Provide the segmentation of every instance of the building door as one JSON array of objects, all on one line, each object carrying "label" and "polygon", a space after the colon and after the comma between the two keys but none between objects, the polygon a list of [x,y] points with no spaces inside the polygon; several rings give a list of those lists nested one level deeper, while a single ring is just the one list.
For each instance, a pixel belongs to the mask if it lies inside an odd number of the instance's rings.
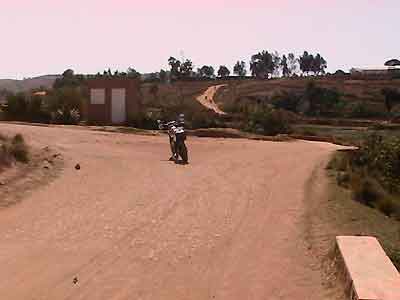
[{"label": "building door", "polygon": [[124,89],[112,89],[111,111],[111,119],[112,123],[119,124],[126,122],[126,90]]}]

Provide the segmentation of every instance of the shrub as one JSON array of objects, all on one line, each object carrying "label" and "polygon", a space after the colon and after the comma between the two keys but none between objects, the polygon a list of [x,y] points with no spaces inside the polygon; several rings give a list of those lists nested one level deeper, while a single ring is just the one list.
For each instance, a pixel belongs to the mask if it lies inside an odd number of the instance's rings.
[{"label": "shrub", "polygon": [[9,95],[7,99],[8,104],[5,109],[6,117],[9,119],[25,121],[36,122],[43,122],[48,123],[50,120],[50,113],[46,109],[44,103],[44,97],[34,95],[32,96],[28,94],[22,93],[18,93],[14,95]]},{"label": "shrub", "polygon": [[11,154],[17,161],[25,163],[29,161],[29,153],[28,148],[22,135],[18,134],[13,137],[11,144],[10,150]]},{"label": "shrub", "polygon": [[385,249],[388,255],[399,272],[400,272],[400,251],[398,251],[391,249]]},{"label": "shrub", "polygon": [[352,184],[353,188],[353,198],[357,201],[366,205],[370,207],[375,207],[376,203],[384,197],[382,190],[376,182],[370,179],[360,178],[356,178],[358,179],[354,179]]},{"label": "shrub", "polygon": [[333,89],[329,89],[317,86],[312,80],[307,86],[303,98],[309,102],[309,107],[307,113],[308,115],[315,116],[323,115],[328,116],[335,116],[339,114],[343,109],[344,104],[341,99],[341,94],[337,90]]},{"label": "shrub", "polygon": [[158,129],[157,120],[152,118],[146,114],[144,113],[139,113],[141,114],[137,114],[134,116],[130,116],[128,121],[128,125],[135,128],[146,129],[150,130],[154,130]]},{"label": "shrub", "polygon": [[291,132],[290,122],[288,116],[284,112],[280,110],[267,109],[262,111],[251,113],[247,122],[244,128],[244,130],[255,133],[269,135],[286,134]]},{"label": "shrub", "polygon": [[70,124],[77,124],[81,117],[81,112],[84,101],[84,97],[83,96],[80,88],[67,87],[63,87],[52,91],[46,99],[46,105],[47,109],[51,112],[52,120],[57,123]]},{"label": "shrub", "polygon": [[49,123],[51,119],[51,115],[50,112],[45,109],[44,98],[45,97],[39,96],[32,96],[32,97],[28,103],[27,114],[26,118],[31,121],[36,122],[42,122]]},{"label": "shrub", "polygon": [[378,209],[386,215],[390,217],[393,216],[399,217],[400,215],[400,208],[398,203],[393,199],[389,197],[386,197],[378,201],[377,206]]},{"label": "shrub", "polygon": [[28,109],[28,103],[26,97],[24,93],[16,93],[18,94],[13,94],[8,96],[7,99],[7,105],[6,112],[9,117],[21,120],[26,118],[27,113]]},{"label": "shrub", "polygon": [[393,152],[398,154],[399,150],[397,149],[399,141],[382,137],[377,135],[371,135],[366,139],[361,147],[358,151],[348,151],[341,153],[337,153],[328,164],[327,169],[336,170],[336,180],[338,185],[351,188],[353,193],[353,199],[368,206],[379,210],[386,215],[392,217],[400,218],[400,201],[397,199],[399,190],[398,181],[399,171],[395,165],[399,163],[400,155],[394,155]]},{"label": "shrub", "polygon": [[5,139],[7,138],[2,139],[2,143],[0,149],[0,165],[5,166],[10,165],[13,161],[17,161],[25,163],[29,162],[29,150],[22,135],[17,134],[11,140]]},{"label": "shrub", "polygon": [[208,113],[204,112],[198,112],[193,114],[191,122],[191,128],[193,129],[206,128],[213,128],[217,127],[217,125],[215,121],[214,116]]},{"label": "shrub", "polygon": [[353,105],[347,115],[350,118],[379,118],[384,117],[387,115],[385,113],[371,107],[364,103],[358,103],[354,105]]},{"label": "shrub", "polygon": [[52,118],[53,121],[58,124],[65,124],[74,125],[79,123],[80,119],[80,113],[78,109],[69,109],[65,108],[63,109],[59,109],[51,114]]},{"label": "shrub", "polygon": [[377,173],[377,180],[390,192],[399,192],[400,186],[400,138],[384,138],[381,136],[375,134],[370,136],[369,136],[361,147],[355,159],[355,163],[361,166],[365,166],[370,173]]},{"label": "shrub", "polygon": [[297,109],[302,97],[302,96],[293,92],[287,92],[285,91],[280,94],[275,96],[274,96],[272,100],[272,104],[278,109],[283,109],[288,110],[293,112],[297,112]]},{"label": "shrub", "polygon": [[336,180],[339,186],[348,187],[351,179],[350,174],[347,172],[338,172],[336,178]]}]

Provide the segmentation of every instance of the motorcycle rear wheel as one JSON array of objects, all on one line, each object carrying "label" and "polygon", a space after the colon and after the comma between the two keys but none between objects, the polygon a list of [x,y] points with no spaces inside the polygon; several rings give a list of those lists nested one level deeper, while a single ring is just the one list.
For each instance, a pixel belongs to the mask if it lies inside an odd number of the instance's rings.
[{"label": "motorcycle rear wheel", "polygon": [[183,163],[187,164],[188,162],[188,151],[186,145],[183,143],[181,143],[179,151],[179,155],[181,156]]}]

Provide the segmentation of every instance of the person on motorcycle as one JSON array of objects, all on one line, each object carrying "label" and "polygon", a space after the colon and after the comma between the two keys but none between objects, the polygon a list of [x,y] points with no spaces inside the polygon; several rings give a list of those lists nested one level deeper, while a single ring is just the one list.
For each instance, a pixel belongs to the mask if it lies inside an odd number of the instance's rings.
[{"label": "person on motorcycle", "polygon": [[[186,136],[184,134],[180,134],[184,129],[185,122],[184,118],[184,114],[180,114],[176,121],[174,121],[163,124],[159,120],[159,129],[164,130],[168,130],[169,139],[171,152],[172,154],[169,160],[177,162],[179,157],[179,146],[183,144],[185,151],[186,155],[185,153],[184,163],[187,163],[187,150],[185,144],[184,146],[184,141]],[[178,140],[174,141],[174,136]],[[178,132],[178,134],[175,133]],[[182,140],[179,139],[184,139]]]},{"label": "person on motorcycle", "polygon": [[[172,138],[170,135],[170,143],[172,155],[169,160],[172,161],[177,161],[178,157],[178,141],[177,143],[173,143]],[[178,117],[176,123],[176,127],[181,127],[183,130],[184,128],[185,122],[183,113],[180,113]]]}]

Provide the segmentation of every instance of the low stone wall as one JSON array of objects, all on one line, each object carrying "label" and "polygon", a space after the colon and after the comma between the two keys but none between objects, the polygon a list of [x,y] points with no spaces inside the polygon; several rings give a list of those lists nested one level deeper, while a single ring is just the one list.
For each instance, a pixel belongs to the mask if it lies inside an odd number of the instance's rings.
[{"label": "low stone wall", "polygon": [[336,239],[336,250],[339,263],[345,283],[346,292],[350,300],[396,300],[400,299],[400,275],[397,270],[384,251],[377,239],[373,237],[361,236],[338,236]]}]

